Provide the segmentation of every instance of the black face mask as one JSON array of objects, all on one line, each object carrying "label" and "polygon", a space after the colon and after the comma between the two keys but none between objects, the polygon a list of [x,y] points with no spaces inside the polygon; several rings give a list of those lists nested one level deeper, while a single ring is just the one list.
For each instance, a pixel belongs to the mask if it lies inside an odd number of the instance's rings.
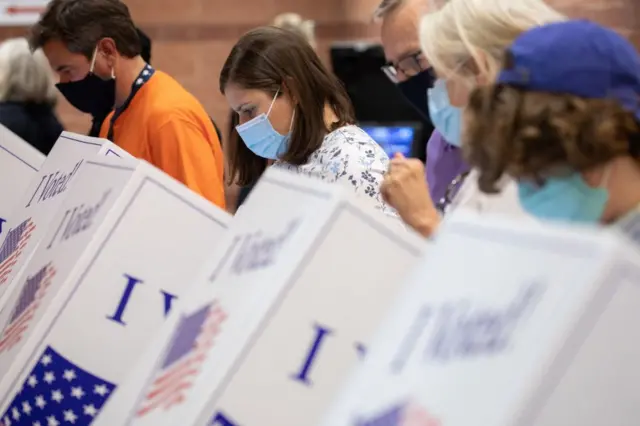
[{"label": "black face mask", "polygon": [[107,80],[102,79],[91,72],[89,72],[85,78],[77,81],[56,84],[56,86],[69,103],[82,112],[90,114],[94,117],[103,118],[107,116],[114,106],[115,100],[115,79],[111,78]]},{"label": "black face mask", "polygon": [[404,81],[397,84],[404,96],[421,115],[428,121],[430,122],[427,93],[428,89],[432,88],[435,81],[435,78],[431,69],[427,69]]}]

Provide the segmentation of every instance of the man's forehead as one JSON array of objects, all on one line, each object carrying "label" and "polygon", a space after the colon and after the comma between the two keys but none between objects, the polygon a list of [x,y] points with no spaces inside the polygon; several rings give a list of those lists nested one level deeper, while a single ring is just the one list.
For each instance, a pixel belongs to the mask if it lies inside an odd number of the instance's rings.
[{"label": "man's forehead", "polygon": [[81,65],[89,62],[87,58],[84,55],[70,52],[62,42],[58,40],[51,40],[43,45],[43,50],[52,68],[57,71],[62,68]]},{"label": "man's forehead", "polygon": [[399,9],[392,12],[383,20],[381,31],[381,39],[387,61],[395,62],[420,50],[419,33],[419,22],[421,14],[409,5],[403,5]]}]

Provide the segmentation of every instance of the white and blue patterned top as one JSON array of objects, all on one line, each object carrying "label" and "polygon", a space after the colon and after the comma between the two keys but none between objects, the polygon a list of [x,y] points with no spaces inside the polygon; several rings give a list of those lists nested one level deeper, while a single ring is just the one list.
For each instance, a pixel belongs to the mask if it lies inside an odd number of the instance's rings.
[{"label": "white and blue patterned top", "polygon": [[380,186],[389,165],[389,158],[385,152],[365,131],[354,125],[349,125],[335,130],[326,135],[320,148],[313,153],[306,164],[298,166],[282,162],[277,162],[272,166],[296,173],[318,178],[324,181],[340,183],[354,190],[357,195],[370,199],[374,202],[374,206],[386,213],[395,215],[392,209],[383,202],[380,192]]}]

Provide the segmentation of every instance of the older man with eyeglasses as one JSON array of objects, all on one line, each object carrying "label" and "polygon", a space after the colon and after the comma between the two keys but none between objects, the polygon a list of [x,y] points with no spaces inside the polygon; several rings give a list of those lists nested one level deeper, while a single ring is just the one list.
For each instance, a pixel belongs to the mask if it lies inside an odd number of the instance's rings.
[{"label": "older man with eyeglasses", "polygon": [[[388,62],[382,69],[408,100],[425,118],[430,119],[427,93],[433,86],[435,79],[432,69],[421,52],[419,38],[419,28],[420,18],[434,7],[434,0],[383,0],[374,13],[374,19],[381,23],[381,39],[386,58]],[[430,195],[437,208],[442,212],[450,202],[468,171],[468,167],[462,158],[461,150],[446,141],[437,129],[432,135],[427,145],[426,177]],[[422,167],[418,160],[407,159],[408,165],[415,167]]]}]

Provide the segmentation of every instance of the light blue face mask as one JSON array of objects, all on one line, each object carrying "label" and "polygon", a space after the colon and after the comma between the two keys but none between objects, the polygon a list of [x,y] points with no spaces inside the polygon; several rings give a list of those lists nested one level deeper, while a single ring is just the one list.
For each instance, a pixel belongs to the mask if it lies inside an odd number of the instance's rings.
[{"label": "light blue face mask", "polygon": [[461,147],[461,139],[462,109],[452,106],[450,102],[445,80],[437,79],[432,89],[428,89],[428,100],[429,112],[432,123],[438,132],[443,136],[446,141],[455,146]]},{"label": "light blue face mask", "polygon": [[[268,117],[272,109],[279,92],[278,90],[274,97],[267,113],[263,113],[243,124],[236,126],[236,130],[248,148],[255,154],[263,158],[277,160],[285,154],[288,148],[289,140],[289,134],[283,136],[274,129]],[[292,117],[290,129],[293,123],[293,115]]]},{"label": "light blue face mask", "polygon": [[[602,185],[596,188],[590,187],[584,180],[580,173],[576,172],[569,176],[564,177],[552,177],[547,179],[541,188],[529,182],[518,182],[519,199],[522,206],[526,211],[536,217],[543,219],[587,223],[598,223],[602,217],[609,195],[607,190]],[[605,184],[608,177],[608,171],[606,171],[603,180]]]}]

